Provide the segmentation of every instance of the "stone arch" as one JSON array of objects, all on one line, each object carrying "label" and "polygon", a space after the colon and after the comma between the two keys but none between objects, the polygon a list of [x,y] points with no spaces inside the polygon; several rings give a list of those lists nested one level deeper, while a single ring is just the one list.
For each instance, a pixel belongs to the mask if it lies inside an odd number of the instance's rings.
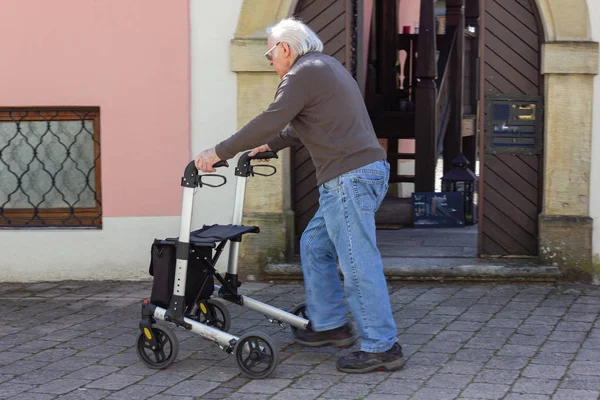
[{"label": "stone arch", "polygon": [[591,41],[591,21],[586,0],[536,0],[544,32],[545,40],[542,46],[542,72],[545,86],[544,125],[545,154],[544,171],[543,210],[539,222],[539,250],[541,262],[558,265],[567,278],[590,280],[594,273],[592,258],[592,232],[593,222],[589,215],[592,128],[593,78],[598,72],[598,43]]},{"label": "stone arch", "polygon": [[[559,265],[565,272],[580,276],[592,274],[592,251],[591,247],[592,221],[589,215],[593,88],[593,78],[598,72],[598,43],[591,41],[591,21],[586,0],[536,0],[544,32],[545,41],[542,50],[542,71],[545,83],[545,153],[543,210],[540,220],[540,235],[539,240],[541,261]],[[238,94],[237,123],[240,128],[269,104],[278,79],[261,57],[266,43],[265,27],[293,14],[297,0],[243,0],[235,36],[231,44],[231,69],[238,74]],[[249,279],[259,274],[268,262],[280,262],[293,252],[293,213],[290,208],[290,186],[289,153],[284,152],[276,164],[283,172],[268,180],[255,180],[248,188],[244,211],[245,223],[260,225],[264,234],[243,242],[241,252]],[[565,237],[572,238],[566,244]]]}]

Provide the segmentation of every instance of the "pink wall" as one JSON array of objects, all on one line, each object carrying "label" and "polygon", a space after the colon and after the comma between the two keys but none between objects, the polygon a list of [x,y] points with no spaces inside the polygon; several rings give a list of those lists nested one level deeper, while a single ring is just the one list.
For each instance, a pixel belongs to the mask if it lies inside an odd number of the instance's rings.
[{"label": "pink wall", "polygon": [[179,215],[181,203],[180,177],[186,164],[190,159],[190,72],[188,0],[2,0],[0,32],[2,47],[0,106],[99,106],[101,114],[102,194],[104,216],[158,216]]}]

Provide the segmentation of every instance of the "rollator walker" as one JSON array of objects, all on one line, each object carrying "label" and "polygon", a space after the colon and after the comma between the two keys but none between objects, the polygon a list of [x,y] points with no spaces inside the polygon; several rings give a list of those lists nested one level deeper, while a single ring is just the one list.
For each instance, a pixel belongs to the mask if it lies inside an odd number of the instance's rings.
[{"label": "rollator walker", "polygon": [[[264,378],[270,375],[278,365],[279,353],[273,339],[261,332],[250,332],[239,337],[227,333],[231,325],[231,314],[222,302],[210,297],[216,290],[219,298],[261,313],[274,323],[290,325],[293,335],[299,330],[310,329],[305,306],[301,304],[291,311],[287,312],[238,293],[241,283],[238,279],[238,266],[239,248],[242,236],[247,233],[259,233],[259,227],[241,225],[247,179],[253,175],[270,176],[276,173],[276,167],[268,165],[251,165],[250,161],[278,158],[275,152],[260,153],[251,158],[248,151],[240,156],[235,172],[237,179],[232,225],[213,225],[191,232],[193,201],[197,188],[223,186],[227,182],[226,177],[216,174],[200,174],[192,160],[186,167],[182,178],[183,196],[180,232],[178,238],[155,240],[152,246],[152,257],[149,273],[154,276],[151,298],[143,301],[139,335],[136,348],[139,357],[149,368],[164,369],[176,360],[179,348],[178,340],[173,331],[165,324],[157,324],[157,320],[166,321],[216,343],[226,353],[235,355],[237,365],[242,374],[251,378]],[[228,240],[230,244],[227,271],[224,278],[214,267]],[[258,167],[273,169],[269,175],[254,171]],[[219,161],[214,167],[228,167],[227,161]],[[219,179],[220,184],[209,184],[209,180]],[[221,285],[214,284],[215,277]]]}]

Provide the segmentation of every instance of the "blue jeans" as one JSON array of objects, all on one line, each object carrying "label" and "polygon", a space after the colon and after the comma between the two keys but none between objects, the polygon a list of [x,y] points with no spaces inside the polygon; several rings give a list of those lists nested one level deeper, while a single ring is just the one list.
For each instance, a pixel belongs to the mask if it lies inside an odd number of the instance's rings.
[{"label": "blue jeans", "polygon": [[[300,246],[305,285],[307,312],[314,331],[334,329],[347,323],[347,308],[342,296],[343,292],[362,338],[361,350],[367,352],[381,352],[389,350],[397,340],[396,325],[392,314],[387,286],[383,271],[382,259],[376,244],[375,214],[388,190],[389,164],[381,160],[351,171],[322,184],[319,188],[319,208],[302,235]],[[337,269],[337,257],[344,279],[344,291]]]}]

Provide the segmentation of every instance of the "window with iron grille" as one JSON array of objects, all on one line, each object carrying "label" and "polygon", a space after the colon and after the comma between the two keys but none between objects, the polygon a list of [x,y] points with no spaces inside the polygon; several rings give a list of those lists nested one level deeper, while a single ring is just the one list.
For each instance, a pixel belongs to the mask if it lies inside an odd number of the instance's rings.
[{"label": "window with iron grille", "polygon": [[102,228],[102,211],[100,179],[100,110],[96,107],[85,107],[55,108],[46,107],[42,108],[0,108],[0,228]]}]

